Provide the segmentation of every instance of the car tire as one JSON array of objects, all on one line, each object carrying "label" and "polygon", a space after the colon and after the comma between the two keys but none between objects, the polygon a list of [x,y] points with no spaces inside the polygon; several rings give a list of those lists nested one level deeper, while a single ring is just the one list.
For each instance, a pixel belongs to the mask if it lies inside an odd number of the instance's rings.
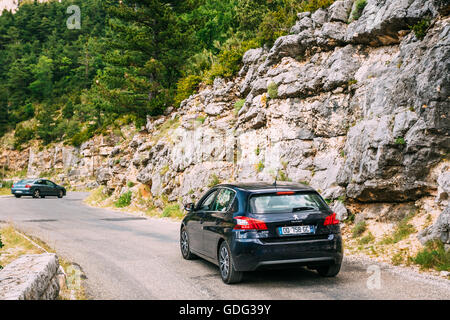
[{"label": "car tire", "polygon": [[236,271],[229,247],[225,240],[223,241],[220,246],[218,255],[218,259],[220,272],[221,277],[224,283],[229,284],[238,283],[242,281],[243,276],[243,272]]},{"label": "car tire", "polygon": [[32,197],[34,198],[38,198],[40,197],[40,193],[39,189],[35,189],[33,192],[33,193]]},{"label": "car tire", "polygon": [[63,192],[61,189],[58,193],[58,198],[63,198]]},{"label": "car tire", "polygon": [[182,255],[185,260],[192,260],[198,257],[190,251],[190,242],[188,233],[185,227],[183,227],[180,233],[180,247]]},{"label": "car tire", "polygon": [[333,264],[333,265],[319,267],[316,269],[319,274],[320,275],[324,277],[335,277],[339,272],[341,268],[341,263],[337,264]]},{"label": "car tire", "polygon": [[17,198],[21,198],[21,195],[13,195]]}]

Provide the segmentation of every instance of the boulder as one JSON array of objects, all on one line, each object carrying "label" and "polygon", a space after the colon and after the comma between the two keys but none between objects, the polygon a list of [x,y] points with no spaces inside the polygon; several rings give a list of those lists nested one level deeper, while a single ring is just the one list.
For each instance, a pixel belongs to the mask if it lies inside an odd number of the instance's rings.
[{"label": "boulder", "polygon": [[425,229],[419,233],[418,238],[422,244],[426,244],[428,241],[437,240],[443,241],[441,242],[445,244],[447,250],[450,250],[450,206],[447,206],[444,210],[439,216],[435,223],[431,226]]},{"label": "boulder", "polygon": [[328,9],[329,20],[331,21],[335,21],[346,22],[348,21],[349,14],[352,8],[353,1],[351,0],[338,0],[340,1],[335,1]]},{"label": "boulder", "polygon": [[111,172],[106,168],[100,168],[97,173],[96,180],[100,185],[106,185],[109,180],[111,180],[112,176]]},{"label": "boulder", "polygon": [[344,204],[340,201],[336,201],[334,204],[332,209],[336,214],[337,219],[342,222],[343,221],[348,217],[348,213],[347,209]]}]

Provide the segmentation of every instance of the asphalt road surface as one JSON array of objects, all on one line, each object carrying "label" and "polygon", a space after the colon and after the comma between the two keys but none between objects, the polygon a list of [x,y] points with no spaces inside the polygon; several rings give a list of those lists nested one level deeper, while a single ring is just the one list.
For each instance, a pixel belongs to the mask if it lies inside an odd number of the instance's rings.
[{"label": "asphalt road surface", "polygon": [[[301,268],[287,270],[261,271],[246,274],[243,283],[229,286],[222,283],[217,266],[202,260],[186,261],[182,259],[179,248],[179,223],[163,219],[142,218],[116,211],[89,207],[83,204],[82,200],[88,193],[70,193],[64,198],[48,197],[43,199],[0,197],[0,221],[12,223],[21,230],[44,241],[57,251],[58,255],[81,266],[86,278],[85,282],[88,296],[95,299],[450,299],[450,281],[421,275],[365,261],[345,259],[340,274],[335,278],[322,278],[316,272]],[[377,281],[377,269],[380,276]]]}]

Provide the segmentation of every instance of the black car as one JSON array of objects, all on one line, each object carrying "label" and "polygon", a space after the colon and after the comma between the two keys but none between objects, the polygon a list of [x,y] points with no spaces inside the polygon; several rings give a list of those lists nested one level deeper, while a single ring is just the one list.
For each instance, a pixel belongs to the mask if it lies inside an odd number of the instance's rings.
[{"label": "black car", "polygon": [[340,270],[343,257],[343,249],[339,221],[323,199],[315,190],[306,185],[289,183],[277,184],[261,183],[220,184],[208,191],[197,204],[190,203],[184,207],[188,212],[181,225],[180,232],[180,245],[183,258],[189,260],[199,256],[219,266],[222,279],[226,284],[242,281],[243,272],[266,268],[280,267],[303,266],[317,270],[320,275],[327,277],[336,276]]},{"label": "black car", "polygon": [[66,195],[66,189],[63,187],[56,184],[49,180],[45,179],[25,179],[17,182],[12,185],[11,189],[11,193],[17,198],[24,196],[31,196],[34,198],[43,198],[46,196],[57,196],[59,199]]}]

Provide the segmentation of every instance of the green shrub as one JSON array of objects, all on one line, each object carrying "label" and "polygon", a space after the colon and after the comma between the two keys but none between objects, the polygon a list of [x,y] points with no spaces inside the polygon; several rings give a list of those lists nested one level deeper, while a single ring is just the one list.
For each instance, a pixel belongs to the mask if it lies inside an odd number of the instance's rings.
[{"label": "green shrub", "polygon": [[427,269],[433,268],[439,271],[450,271],[450,250],[445,250],[444,244],[438,240],[433,241],[428,241],[424,249],[417,253],[417,255],[411,259],[415,263],[421,266],[422,268]]},{"label": "green shrub", "polygon": [[206,74],[206,83],[211,84],[216,77],[229,78],[233,77],[236,73],[240,70],[242,62],[242,58],[245,52],[250,49],[259,47],[259,43],[253,40],[247,41],[240,41],[234,38],[230,38],[224,45],[221,51],[218,55],[216,60]]},{"label": "green shrub", "polygon": [[0,183],[2,186],[2,188],[6,188],[8,189],[12,187],[13,183],[13,181],[1,181]]},{"label": "green shrub", "polygon": [[180,79],[177,83],[177,89],[174,104],[178,107],[182,101],[186,99],[190,96],[195,93],[202,79],[200,76],[194,75],[189,75],[185,77]]},{"label": "green shrub", "polygon": [[361,236],[365,231],[367,227],[366,223],[365,221],[361,221],[357,223],[352,230],[352,234],[353,238],[355,238]]},{"label": "green shrub", "polygon": [[261,161],[260,161],[256,164],[256,168],[257,172],[259,172],[263,171],[263,170],[265,166],[263,162]]},{"label": "green shrub", "polygon": [[353,223],[355,220],[356,215],[353,212],[349,212],[347,217],[344,221],[344,222],[349,223]]},{"label": "green shrub", "polygon": [[414,33],[417,39],[422,40],[423,40],[427,32],[430,25],[430,20],[428,19],[423,19],[417,23],[413,26],[410,26],[410,28]]},{"label": "green shrub", "polygon": [[77,147],[81,146],[81,144],[93,137],[93,132],[87,128],[80,131],[80,132],[76,134],[70,139],[69,143],[74,146]]},{"label": "green shrub", "polygon": [[274,99],[278,97],[278,85],[276,83],[272,82],[268,84],[267,90],[269,98]]},{"label": "green shrub", "polygon": [[304,1],[301,5],[301,10],[305,12],[307,11],[312,12],[313,12],[319,9],[324,9],[330,6],[336,0],[311,0],[307,1]]},{"label": "green shrub", "polygon": [[396,137],[395,144],[400,145],[405,145],[406,143],[404,138],[402,137],[398,137],[397,139]]},{"label": "green shrub", "polygon": [[234,105],[235,114],[238,114],[241,109],[244,105],[245,103],[245,99],[241,99],[237,101],[236,101]]},{"label": "green shrub", "polygon": [[183,215],[183,213],[178,204],[173,204],[175,205],[170,205],[165,207],[161,215],[163,217],[182,217]]},{"label": "green shrub", "polygon": [[128,181],[127,183],[127,187],[131,188],[135,186],[135,183],[131,181]]},{"label": "green shrub", "polygon": [[22,145],[30,140],[34,137],[34,130],[21,124],[18,124],[15,131],[14,136],[14,149],[21,149]]},{"label": "green shrub", "polygon": [[365,0],[357,0],[355,6],[354,11],[353,9],[352,16],[353,20],[358,20],[362,14],[363,10],[367,4],[367,1]]},{"label": "green shrub", "polygon": [[121,208],[129,206],[131,203],[132,193],[131,191],[127,191],[121,195],[115,203],[115,206],[119,208]]}]

